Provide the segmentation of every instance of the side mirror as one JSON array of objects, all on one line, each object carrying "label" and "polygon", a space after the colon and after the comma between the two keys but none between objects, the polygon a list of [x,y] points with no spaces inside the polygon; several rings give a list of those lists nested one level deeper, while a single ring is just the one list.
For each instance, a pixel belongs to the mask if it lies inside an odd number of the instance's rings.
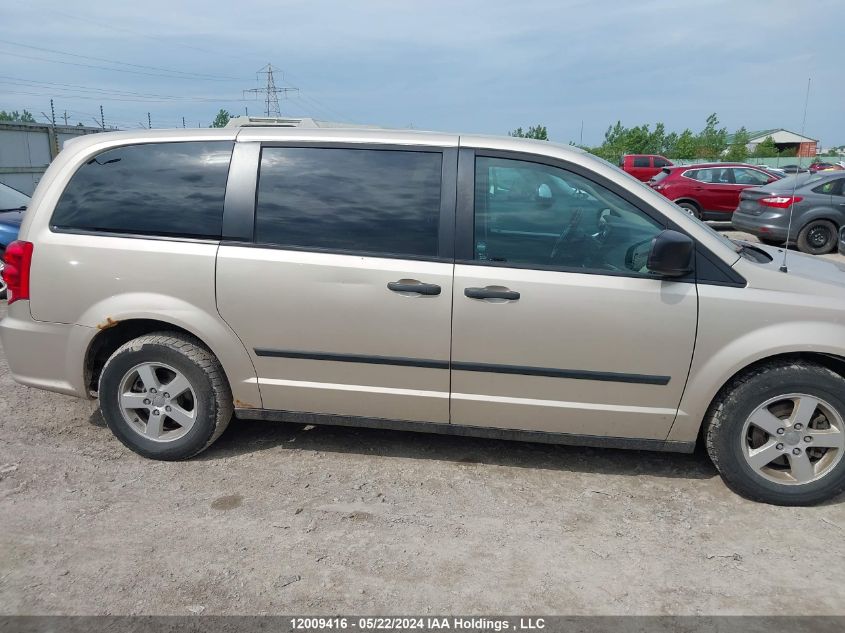
[{"label": "side mirror", "polygon": [[651,272],[667,277],[680,277],[692,271],[692,258],[694,251],[694,242],[688,235],[672,230],[664,230],[653,239],[647,262],[647,269]]}]

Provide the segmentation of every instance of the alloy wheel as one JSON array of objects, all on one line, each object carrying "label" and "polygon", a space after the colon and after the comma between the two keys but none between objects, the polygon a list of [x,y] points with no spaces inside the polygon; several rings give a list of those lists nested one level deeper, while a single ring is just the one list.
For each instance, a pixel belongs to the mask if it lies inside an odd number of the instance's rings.
[{"label": "alloy wheel", "polygon": [[819,480],[835,468],[845,453],[845,424],[840,414],[828,403],[820,398],[806,394],[785,394],[771,399],[758,406],[745,422],[741,435],[742,451],[748,465],[758,474],[768,480],[783,485],[800,485]]},{"label": "alloy wheel", "polygon": [[182,373],[170,366],[159,363],[146,362],[135,366],[126,373],[120,383],[120,390],[118,395],[120,410],[129,427],[146,438],[158,442],[167,442],[176,440],[187,434],[196,422],[197,414],[197,401],[194,389],[187,378]]}]

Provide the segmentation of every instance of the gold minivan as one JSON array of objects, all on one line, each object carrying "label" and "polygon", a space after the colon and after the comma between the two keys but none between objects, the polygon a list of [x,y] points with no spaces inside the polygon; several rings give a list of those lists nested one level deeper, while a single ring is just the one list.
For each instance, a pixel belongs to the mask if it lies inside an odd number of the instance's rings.
[{"label": "gold minivan", "polygon": [[784,270],[781,251],[728,240],[624,172],[580,150],[539,141],[404,131],[236,127],[219,130],[128,131],[85,136],[69,142],[39,183],[17,241],[5,252],[9,305],[0,333],[13,377],[22,384],[81,397],[97,397],[110,430],[129,448],[149,458],[186,459],[208,447],[234,417],[383,428],[594,446],[689,452],[701,441],[729,486],[747,497],[777,504],[812,504],[845,490],[845,271],[830,261],[790,253]]}]

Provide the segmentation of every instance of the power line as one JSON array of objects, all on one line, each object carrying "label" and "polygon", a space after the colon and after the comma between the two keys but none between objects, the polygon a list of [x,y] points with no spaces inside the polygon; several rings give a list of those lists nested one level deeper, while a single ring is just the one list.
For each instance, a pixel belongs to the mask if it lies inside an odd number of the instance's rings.
[{"label": "power line", "polygon": [[[20,58],[79,67],[138,75],[149,76],[172,79],[187,79],[183,77],[177,75],[156,73],[97,65],[51,59],[43,57],[28,55],[6,51],[0,51],[4,55],[12,56]],[[210,79],[197,77],[192,79],[196,80],[219,81],[233,81],[228,79]]]},{"label": "power line", "polygon": [[92,56],[83,55],[59,50],[25,44],[4,39],[0,39],[0,43],[45,52],[82,59],[105,62],[111,64],[126,66],[143,69],[160,71],[172,74],[176,76],[175,78],[193,78],[209,80],[228,81],[240,81],[240,79],[235,77],[227,77],[212,75],[204,73],[189,72],[160,67],[136,64]]},{"label": "power line", "polygon": [[257,75],[266,75],[266,86],[263,88],[257,88],[244,90],[244,93],[251,93],[256,95],[265,94],[265,112],[267,117],[274,116],[281,117],[281,113],[279,103],[279,94],[286,96],[288,92],[298,91],[298,89],[285,87],[280,88],[276,87],[273,67],[269,63],[257,72]]},{"label": "power line", "polygon": [[[111,102],[142,103],[168,103],[172,104],[199,103],[222,103],[251,101],[243,98],[211,98],[199,97],[195,98],[187,97],[183,99],[131,98],[125,98],[121,96],[111,97],[106,94],[81,94],[76,91],[65,89],[56,89],[45,93],[46,88],[34,87],[30,90],[4,90],[3,95],[9,95],[13,94],[42,97],[62,97],[68,99],[76,99]],[[43,90],[38,93],[32,90]]]},{"label": "power line", "polygon": [[131,97],[138,97],[143,99],[156,100],[191,101],[203,100],[214,101],[222,101],[243,100],[240,98],[195,96],[197,97],[172,95],[153,93],[144,93],[114,89],[107,89],[90,87],[78,84],[71,84],[33,80],[22,78],[0,75],[0,84],[19,85],[38,89],[77,92],[90,92],[101,94]]},{"label": "power line", "polygon": [[[75,14],[67,13],[56,9],[50,6],[50,12],[77,21],[85,23],[88,26],[95,24],[109,31],[117,30],[135,35],[141,37],[158,41],[192,50],[219,55],[220,51],[188,44],[178,39],[174,40],[137,31],[109,22],[102,21],[88,15]],[[257,57],[250,57],[240,54],[230,46],[226,51],[226,57],[236,57],[254,63]]]}]

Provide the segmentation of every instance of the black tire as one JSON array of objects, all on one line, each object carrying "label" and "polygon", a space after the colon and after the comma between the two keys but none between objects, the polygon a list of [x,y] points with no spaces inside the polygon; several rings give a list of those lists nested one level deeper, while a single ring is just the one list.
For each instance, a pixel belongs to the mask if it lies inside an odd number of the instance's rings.
[{"label": "black tire", "polygon": [[[106,363],[100,376],[98,393],[102,414],[109,428],[122,443],[133,451],[147,458],[169,461],[187,459],[205,450],[223,433],[233,416],[233,401],[230,387],[218,359],[197,339],[181,333],[171,332],[156,332],[129,341],[116,350]],[[177,439],[162,442],[149,439],[131,427],[124,417],[118,400],[123,379],[134,367],[146,362],[163,363],[181,372],[189,382],[196,396],[194,403],[196,420],[185,435]]]},{"label": "black tire", "polygon": [[799,393],[821,398],[845,419],[845,378],[822,366],[802,361],[777,361],[759,366],[732,380],[720,393],[711,406],[705,419],[703,432],[708,454],[725,482],[732,490],[749,499],[777,505],[792,506],[812,505],[828,500],[845,491],[845,457],[820,479],[804,484],[794,485],[776,483],[762,476],[749,465],[743,452],[741,437],[745,422],[758,407],[770,399],[786,394]]},{"label": "black tire", "polygon": [[803,227],[799,233],[796,244],[799,250],[802,252],[815,255],[826,254],[836,249],[838,236],[836,227],[831,221],[825,220],[813,220]]},{"label": "black tire", "polygon": [[676,203],[682,208],[689,212],[690,214],[699,219],[702,219],[702,214],[700,208],[695,203],[687,201]]}]

